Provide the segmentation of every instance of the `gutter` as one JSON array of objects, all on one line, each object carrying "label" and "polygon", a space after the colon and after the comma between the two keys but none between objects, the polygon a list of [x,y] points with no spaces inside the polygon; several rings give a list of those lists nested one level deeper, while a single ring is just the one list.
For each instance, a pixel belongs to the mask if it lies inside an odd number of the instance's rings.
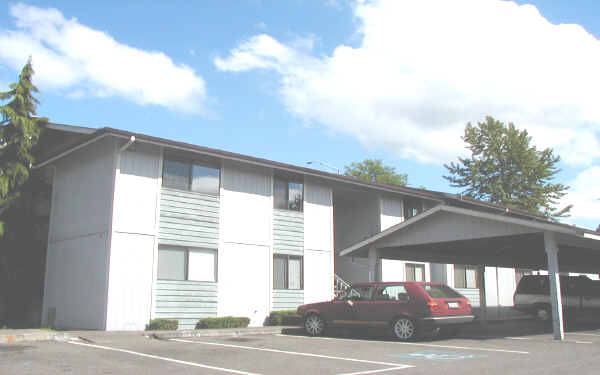
[{"label": "gutter", "polygon": [[[32,169],[38,169],[63,157],[70,154],[75,151],[95,142],[101,139],[110,135],[109,133],[104,133],[100,135],[78,145],[71,148],[40,163],[33,166],[32,165]],[[135,137],[134,138],[135,141]]]}]

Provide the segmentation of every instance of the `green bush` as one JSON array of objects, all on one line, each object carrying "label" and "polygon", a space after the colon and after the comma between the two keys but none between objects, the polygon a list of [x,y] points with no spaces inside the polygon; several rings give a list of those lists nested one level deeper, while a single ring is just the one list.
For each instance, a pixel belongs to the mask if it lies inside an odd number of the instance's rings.
[{"label": "green bush", "polygon": [[298,315],[296,310],[281,310],[279,311],[272,311],[268,318],[268,325],[274,326],[281,325],[302,325],[302,317]]},{"label": "green bush", "polygon": [[225,316],[227,317],[209,318],[204,318],[199,320],[196,325],[194,329],[200,329],[223,328],[245,328],[249,325],[250,319],[246,317],[239,317]]},{"label": "green bush", "polygon": [[152,319],[146,327],[146,330],[177,330],[178,328],[178,320],[158,319]]}]

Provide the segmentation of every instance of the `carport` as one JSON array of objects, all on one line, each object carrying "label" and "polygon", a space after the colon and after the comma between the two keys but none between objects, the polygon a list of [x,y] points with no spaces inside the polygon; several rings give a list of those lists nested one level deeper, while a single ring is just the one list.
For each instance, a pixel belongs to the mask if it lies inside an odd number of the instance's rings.
[{"label": "carport", "polygon": [[[550,280],[554,338],[563,341],[564,335],[559,272],[600,273],[600,236],[595,232],[573,226],[547,221],[540,218],[519,214],[506,209],[500,213],[445,205],[439,205],[373,236],[365,239],[341,251],[340,256],[364,257],[369,259],[369,279],[375,282],[378,278],[378,266],[380,259],[392,259],[453,264],[467,264],[483,266],[547,269]],[[485,298],[482,299],[482,307],[485,312]]]}]

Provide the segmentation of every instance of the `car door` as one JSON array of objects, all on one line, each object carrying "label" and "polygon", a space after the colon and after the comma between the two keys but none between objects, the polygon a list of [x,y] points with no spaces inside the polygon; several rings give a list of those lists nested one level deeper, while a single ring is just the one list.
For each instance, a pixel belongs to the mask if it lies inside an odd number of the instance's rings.
[{"label": "car door", "polygon": [[363,324],[375,326],[388,325],[392,319],[400,314],[405,313],[411,315],[413,302],[409,295],[407,290],[403,284],[383,284],[376,290],[372,300],[361,305],[357,312],[359,321]]},{"label": "car door", "polygon": [[361,324],[359,317],[364,308],[371,302],[372,296],[376,286],[369,285],[367,286],[359,286],[351,287],[347,293],[345,298],[339,301],[336,300],[332,307],[333,317],[330,321],[336,325],[356,325]]}]

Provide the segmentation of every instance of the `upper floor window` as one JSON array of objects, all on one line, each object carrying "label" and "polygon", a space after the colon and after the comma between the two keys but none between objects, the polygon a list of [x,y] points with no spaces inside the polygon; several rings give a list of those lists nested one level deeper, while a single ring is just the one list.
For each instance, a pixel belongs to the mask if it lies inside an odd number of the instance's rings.
[{"label": "upper floor window", "polygon": [[303,211],[303,184],[300,182],[282,178],[276,177],[274,179],[274,208],[279,209],[299,211]]},{"label": "upper floor window", "polygon": [[163,164],[163,177],[162,186],[175,189],[192,191],[202,193],[214,195],[219,195],[220,181],[220,169],[206,165],[178,160],[165,158]]},{"label": "upper floor window", "polygon": [[407,219],[417,215],[422,212],[423,212],[423,204],[420,200],[412,198],[405,198],[404,201],[404,218]]}]

